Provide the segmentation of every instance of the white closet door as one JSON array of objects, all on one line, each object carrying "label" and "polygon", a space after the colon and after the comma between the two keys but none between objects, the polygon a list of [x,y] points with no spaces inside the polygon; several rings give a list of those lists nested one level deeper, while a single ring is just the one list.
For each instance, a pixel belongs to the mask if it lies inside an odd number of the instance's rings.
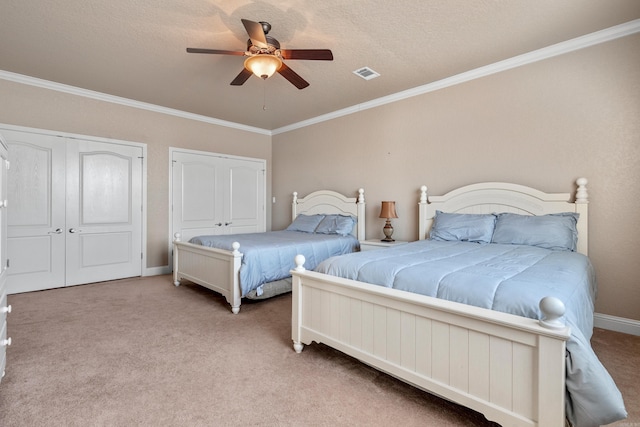
[{"label": "white closet door", "polygon": [[77,140],[70,140],[67,145],[67,176],[66,245],[66,285],[73,285],[141,275],[142,249],[142,219],[142,147]]},{"label": "white closet door", "polygon": [[226,169],[228,190],[229,194],[228,198],[229,202],[225,222],[228,226],[228,233],[234,234],[261,232],[266,231],[265,210],[265,168],[264,164],[248,161],[232,159],[227,161],[228,169]]},{"label": "white closet door", "polygon": [[221,156],[211,153],[192,151],[173,151],[172,159],[172,232],[181,234],[181,241],[187,241],[194,236],[257,232],[266,231],[265,201],[265,172],[266,164],[265,160]]},{"label": "white closet door", "polygon": [[1,129],[8,145],[11,167],[9,171],[8,246],[10,265],[8,272],[8,293],[17,293],[142,275],[142,162],[143,148],[139,146],[74,139],[41,133]]},{"label": "white closet door", "polygon": [[221,167],[223,167],[216,157],[180,152],[174,152],[172,156],[172,193],[173,227],[174,233],[181,233],[181,241],[187,241],[194,236],[224,234],[226,230],[223,226],[224,202]]},{"label": "white closet door", "polygon": [[65,280],[65,142],[59,137],[30,133],[1,130],[8,146],[11,164],[8,179],[8,191],[10,202],[7,210],[8,222],[8,251],[10,262],[8,273],[8,293],[25,292],[64,286]]}]

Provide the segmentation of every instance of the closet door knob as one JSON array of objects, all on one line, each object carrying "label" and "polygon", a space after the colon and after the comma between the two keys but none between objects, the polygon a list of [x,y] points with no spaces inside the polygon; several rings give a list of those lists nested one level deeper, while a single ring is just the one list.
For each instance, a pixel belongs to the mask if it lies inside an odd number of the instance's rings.
[{"label": "closet door knob", "polygon": [[11,337],[8,338],[3,340],[0,340],[0,347],[3,346],[7,346],[7,347],[11,345]]},{"label": "closet door knob", "polygon": [[11,313],[12,309],[12,307],[13,306],[9,305],[8,306],[0,308],[0,313]]},{"label": "closet door knob", "polygon": [[73,233],[80,232],[83,230],[77,230],[74,228],[70,228],[69,231],[69,233]]},{"label": "closet door knob", "polygon": [[47,233],[50,234],[61,234],[62,232],[63,231],[59,228],[55,229],[57,230]]},{"label": "closet door knob", "polygon": [[225,226],[231,225],[233,223],[231,222],[225,222]]}]

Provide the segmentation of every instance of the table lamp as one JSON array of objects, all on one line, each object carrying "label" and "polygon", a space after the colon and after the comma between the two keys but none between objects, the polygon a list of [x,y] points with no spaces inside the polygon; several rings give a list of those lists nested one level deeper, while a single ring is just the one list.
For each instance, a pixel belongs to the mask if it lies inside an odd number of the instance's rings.
[{"label": "table lamp", "polygon": [[394,230],[391,224],[391,218],[398,218],[395,208],[395,201],[382,201],[381,211],[379,217],[380,218],[386,218],[386,222],[383,228],[383,232],[386,237],[380,241],[387,242],[394,242],[395,240],[391,237]]}]

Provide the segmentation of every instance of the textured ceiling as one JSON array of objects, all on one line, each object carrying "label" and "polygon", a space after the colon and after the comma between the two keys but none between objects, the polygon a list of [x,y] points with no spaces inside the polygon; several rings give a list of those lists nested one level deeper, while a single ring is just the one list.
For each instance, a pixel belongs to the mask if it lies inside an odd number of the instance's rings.
[{"label": "textured ceiling", "polygon": [[[248,1],[174,0],[6,0],[0,3],[0,70],[11,72],[245,125],[271,130],[416,87],[537,49],[640,18],[640,0],[400,0],[313,0]],[[195,47],[228,50],[244,50],[248,38],[240,18],[271,23],[271,34],[287,49],[321,48],[333,50],[334,61],[291,60],[286,63],[311,84],[300,91],[278,74],[265,81],[252,77],[242,86],[228,85],[243,67],[243,56],[186,54],[185,47]],[[366,65],[382,75],[375,79],[366,81],[351,73]]]}]

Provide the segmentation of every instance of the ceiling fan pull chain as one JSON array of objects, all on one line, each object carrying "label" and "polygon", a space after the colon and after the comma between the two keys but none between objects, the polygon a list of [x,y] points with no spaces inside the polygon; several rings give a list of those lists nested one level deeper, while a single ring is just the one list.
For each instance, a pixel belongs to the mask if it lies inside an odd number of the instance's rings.
[{"label": "ceiling fan pull chain", "polygon": [[263,80],[263,108],[262,106],[263,111],[265,111],[267,110],[266,101],[266,80],[267,79]]}]

